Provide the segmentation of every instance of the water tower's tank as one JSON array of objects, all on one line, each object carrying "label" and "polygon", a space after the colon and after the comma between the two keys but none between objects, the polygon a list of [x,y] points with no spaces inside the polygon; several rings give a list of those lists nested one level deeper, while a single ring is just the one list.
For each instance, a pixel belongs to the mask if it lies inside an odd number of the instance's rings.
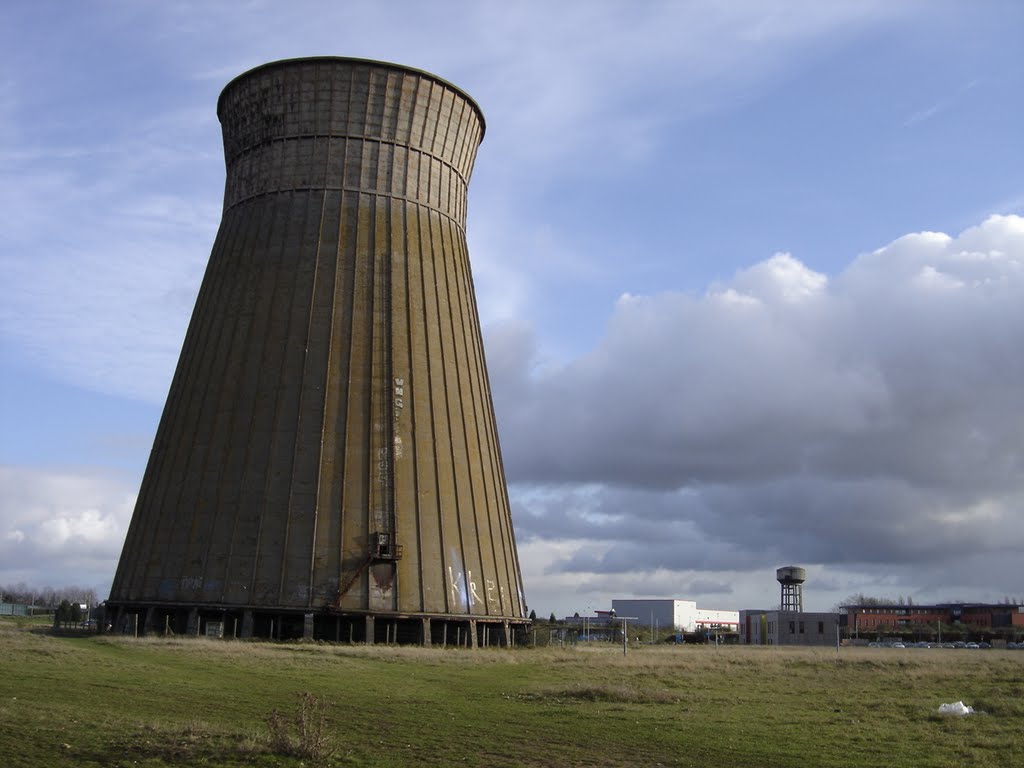
[{"label": "water tower's tank", "polygon": [[465,237],[467,186],[485,122],[477,105],[462,91],[432,74],[384,63],[352,59],[318,58],[275,62],[247,72],[227,85],[218,103],[228,169],[223,215],[126,538],[109,602],[118,626],[135,625],[144,631],[463,644],[509,642],[516,626],[526,625],[520,573]]}]

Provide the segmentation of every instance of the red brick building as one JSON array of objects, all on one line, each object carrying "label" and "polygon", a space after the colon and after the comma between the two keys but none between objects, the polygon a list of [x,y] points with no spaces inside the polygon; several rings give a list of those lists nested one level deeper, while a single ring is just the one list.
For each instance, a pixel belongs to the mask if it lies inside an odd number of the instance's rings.
[{"label": "red brick building", "polygon": [[976,630],[996,630],[1006,628],[1021,628],[1024,632],[1024,605],[952,603],[932,605],[898,605],[894,604],[845,606],[845,625],[850,636],[888,632],[909,631],[919,627],[936,626],[940,623],[947,626],[961,624]]}]

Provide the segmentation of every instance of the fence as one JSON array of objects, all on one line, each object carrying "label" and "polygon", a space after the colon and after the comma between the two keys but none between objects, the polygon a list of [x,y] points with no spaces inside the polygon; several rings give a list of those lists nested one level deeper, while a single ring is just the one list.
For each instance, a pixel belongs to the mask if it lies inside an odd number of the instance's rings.
[{"label": "fence", "polygon": [[31,615],[30,606],[22,604],[8,603],[0,603],[0,615],[19,616],[27,616]]}]

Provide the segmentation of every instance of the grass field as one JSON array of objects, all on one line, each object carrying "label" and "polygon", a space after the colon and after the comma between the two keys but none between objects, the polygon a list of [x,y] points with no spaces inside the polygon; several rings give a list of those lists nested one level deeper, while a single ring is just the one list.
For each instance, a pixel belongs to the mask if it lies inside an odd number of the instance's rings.
[{"label": "grass field", "polygon": [[[451,766],[973,766],[1024,766],[1024,653],[1013,651],[843,649],[640,647],[623,659],[621,648],[604,646],[562,649],[460,650],[100,637],[55,637],[25,622],[0,619],[0,762],[8,766]],[[960,718],[936,714],[939,704],[961,700],[981,713]],[[325,739],[325,757],[310,759],[317,737]],[[307,729],[305,743],[296,728],[286,729],[300,719]]]}]

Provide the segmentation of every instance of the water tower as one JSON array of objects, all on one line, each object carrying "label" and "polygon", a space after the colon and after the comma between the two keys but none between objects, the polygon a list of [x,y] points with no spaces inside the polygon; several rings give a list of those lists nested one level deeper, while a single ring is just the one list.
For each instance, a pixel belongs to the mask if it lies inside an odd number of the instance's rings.
[{"label": "water tower", "polygon": [[528,622],[466,241],[467,187],[485,123],[478,105],[460,89],[429,73],[381,62],[327,57],[274,62],[247,72],[226,85],[218,103],[227,171],[222,219],[175,372],[108,601],[116,625],[156,633],[474,645],[505,644]]},{"label": "water tower", "polygon": [[776,572],[777,581],[781,584],[781,611],[803,612],[802,591],[802,586],[806,578],[805,568],[792,566],[778,568]]}]

